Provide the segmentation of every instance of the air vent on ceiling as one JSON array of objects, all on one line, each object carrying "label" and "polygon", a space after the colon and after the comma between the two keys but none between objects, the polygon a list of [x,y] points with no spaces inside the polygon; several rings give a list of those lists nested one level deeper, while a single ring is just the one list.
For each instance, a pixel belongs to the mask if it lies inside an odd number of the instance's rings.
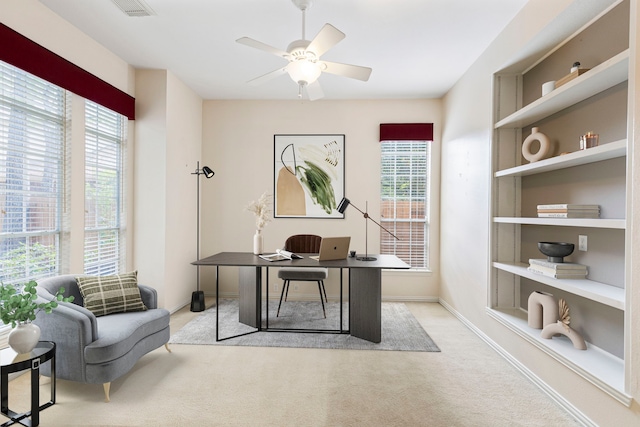
[{"label": "air vent on ceiling", "polygon": [[155,12],[142,0],[112,0],[123,12],[129,16],[134,17],[141,17],[155,15]]}]

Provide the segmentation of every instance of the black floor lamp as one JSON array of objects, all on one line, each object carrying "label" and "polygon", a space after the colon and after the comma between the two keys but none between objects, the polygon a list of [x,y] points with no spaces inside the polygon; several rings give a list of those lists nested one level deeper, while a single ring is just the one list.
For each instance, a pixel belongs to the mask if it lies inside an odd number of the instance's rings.
[{"label": "black floor lamp", "polygon": [[352,206],[361,213],[365,219],[365,257],[358,257],[355,259],[362,261],[374,261],[378,258],[369,256],[368,251],[368,235],[367,218],[373,222],[396,239],[396,240],[400,240],[396,235],[391,232],[369,216],[367,212],[368,208],[368,202],[366,202],[365,208],[364,212],[350,202],[350,200],[346,198],[342,198],[336,210],[342,214],[345,212],[346,208],[350,205]]},{"label": "black floor lamp", "polygon": [[[205,165],[201,170],[198,160],[196,171],[190,174],[196,175],[197,181],[197,258],[199,261],[200,237],[200,175],[204,175],[208,179],[213,177],[215,173],[212,169]],[[204,293],[200,289],[200,274],[199,265],[197,266],[197,290],[192,293],[192,296],[190,310],[193,312],[200,312],[205,310]]]}]

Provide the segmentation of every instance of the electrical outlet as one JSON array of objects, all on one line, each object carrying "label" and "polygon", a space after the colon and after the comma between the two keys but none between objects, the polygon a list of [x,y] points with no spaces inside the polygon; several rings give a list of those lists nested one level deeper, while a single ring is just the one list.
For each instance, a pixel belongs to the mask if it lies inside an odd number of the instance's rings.
[{"label": "electrical outlet", "polygon": [[278,285],[276,282],[274,285],[274,291],[277,292],[278,290]]},{"label": "electrical outlet", "polygon": [[294,284],[294,291],[298,291],[299,287],[299,286],[298,284]]},{"label": "electrical outlet", "polygon": [[587,251],[588,245],[588,240],[586,235],[579,235],[578,246],[579,251]]}]

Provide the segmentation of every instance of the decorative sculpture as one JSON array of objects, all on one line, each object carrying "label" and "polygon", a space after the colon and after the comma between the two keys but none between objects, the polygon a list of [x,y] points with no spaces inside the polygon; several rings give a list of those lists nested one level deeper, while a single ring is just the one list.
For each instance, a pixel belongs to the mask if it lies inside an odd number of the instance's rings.
[{"label": "decorative sculpture", "polygon": [[556,308],[556,304],[555,300],[551,294],[535,291],[530,296],[528,300],[528,326],[537,329],[542,329],[549,324],[555,324],[558,319],[558,311]]},{"label": "decorative sculpture", "polygon": [[554,335],[559,334],[567,336],[571,341],[575,348],[581,350],[586,350],[587,347],[583,337],[570,327],[570,320],[569,307],[564,299],[560,299],[558,303],[559,307],[559,314],[560,320],[554,323],[549,324],[544,327],[541,333],[541,337],[547,339],[551,339]]}]

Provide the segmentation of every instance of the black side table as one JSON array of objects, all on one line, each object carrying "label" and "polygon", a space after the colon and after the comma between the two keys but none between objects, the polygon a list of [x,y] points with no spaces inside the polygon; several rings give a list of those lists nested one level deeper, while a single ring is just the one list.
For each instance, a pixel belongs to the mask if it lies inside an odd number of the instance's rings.
[{"label": "black side table", "polygon": [[[1,427],[9,426],[18,423],[24,426],[32,427],[39,426],[39,412],[51,406],[55,403],[55,388],[56,384],[55,371],[55,352],[56,348],[55,343],[46,341],[47,342],[39,342],[31,352],[26,354],[18,354],[10,348],[0,350],[0,409],[2,413],[11,419],[0,426]],[[8,408],[8,378],[9,374],[22,371],[27,369],[31,369],[31,410],[24,413],[16,413]],[[51,364],[51,400],[39,406],[39,372],[40,364],[49,361]],[[32,417],[30,421],[28,417]]]}]

